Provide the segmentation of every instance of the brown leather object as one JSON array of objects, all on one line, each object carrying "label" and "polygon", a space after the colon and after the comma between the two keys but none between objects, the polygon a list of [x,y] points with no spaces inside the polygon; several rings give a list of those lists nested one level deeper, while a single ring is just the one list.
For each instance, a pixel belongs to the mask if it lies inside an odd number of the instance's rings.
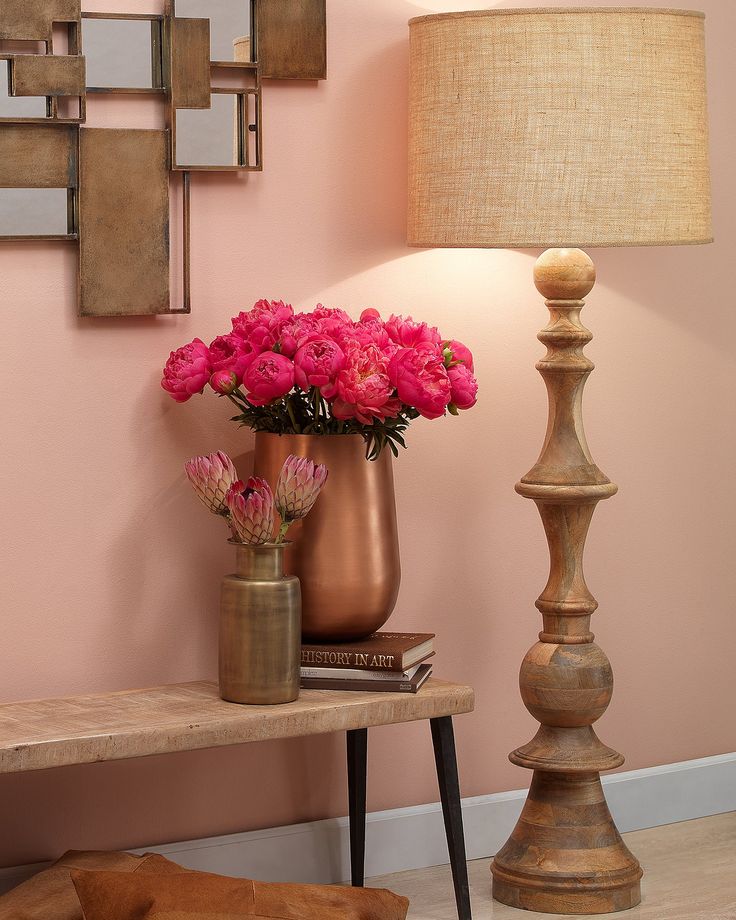
[{"label": "brown leather object", "polygon": [[373,920],[405,920],[409,904],[407,899],[384,890],[326,886],[264,883],[197,872],[160,875],[149,873],[126,874],[117,872],[74,870],[71,875],[87,920],[216,920],[239,920],[246,917],[256,920]]},{"label": "brown leather object", "polygon": [[153,853],[140,857],[126,853],[69,851],[48,869],[44,870],[11,891],[0,897],[0,920],[83,920],[82,910],[71,877],[71,869],[104,870],[114,870],[119,873],[148,872],[152,871],[162,875],[168,872],[182,872],[181,867]]}]

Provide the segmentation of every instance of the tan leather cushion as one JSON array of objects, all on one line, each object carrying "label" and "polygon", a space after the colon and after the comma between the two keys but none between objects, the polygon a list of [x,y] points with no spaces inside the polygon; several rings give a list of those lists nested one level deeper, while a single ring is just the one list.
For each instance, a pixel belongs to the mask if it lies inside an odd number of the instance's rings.
[{"label": "tan leather cushion", "polygon": [[87,920],[215,920],[237,920],[244,917],[260,920],[275,918],[279,920],[405,920],[409,903],[407,899],[383,890],[339,887],[265,883],[195,872],[161,875],[149,873],[124,874],[116,872],[74,870],[71,875]]},{"label": "tan leather cushion", "polygon": [[52,866],[36,875],[0,898],[0,920],[83,920],[82,910],[71,877],[71,869],[110,870],[125,873],[152,871],[161,874],[172,871],[182,871],[180,867],[162,857],[152,854],[139,857],[126,853],[69,851]]}]

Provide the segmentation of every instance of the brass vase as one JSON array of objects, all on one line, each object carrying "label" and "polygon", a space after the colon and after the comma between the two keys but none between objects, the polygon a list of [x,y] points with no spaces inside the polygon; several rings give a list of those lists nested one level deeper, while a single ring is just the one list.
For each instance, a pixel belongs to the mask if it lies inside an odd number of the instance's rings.
[{"label": "brass vase", "polygon": [[248,704],[274,704],[290,702],[298,699],[300,678],[301,618],[300,585],[297,577],[284,575],[284,553],[288,544],[272,544],[253,546],[230,541],[236,548],[237,571],[223,579],[221,594],[219,653],[219,676],[220,696],[226,701]]},{"label": "brass vase", "polygon": [[291,453],[327,465],[330,475],[311,513],[289,531],[290,547],[286,555],[286,571],[299,577],[302,591],[302,631],[305,639],[318,642],[338,642],[362,638],[382,627],[393,611],[399,591],[401,574],[391,452],[386,448],[377,461],[367,461],[365,441],[358,435],[280,435],[260,432],[256,435],[255,474],[275,484],[284,461]]}]

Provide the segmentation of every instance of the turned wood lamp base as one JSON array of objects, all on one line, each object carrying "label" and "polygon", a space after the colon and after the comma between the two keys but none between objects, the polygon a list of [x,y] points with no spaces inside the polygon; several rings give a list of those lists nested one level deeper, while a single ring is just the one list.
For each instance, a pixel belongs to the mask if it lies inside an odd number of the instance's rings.
[{"label": "turned wood lamp base", "polygon": [[557,914],[596,914],[625,910],[640,903],[641,866],[622,841],[607,807],[599,773],[622,765],[623,757],[599,741],[592,725],[606,710],[612,696],[613,678],[610,663],[590,632],[590,618],[598,605],[585,584],[582,551],[597,501],[610,497],[618,490],[593,462],[585,438],[582,419],[583,387],[594,366],[582,351],[592,337],[579,320],[584,300],[596,281],[593,261],[579,249],[552,249],[542,254],[535,267],[535,283],[550,309],[550,324],[538,335],[549,351],[537,366],[546,383],[550,408],[548,430],[539,460],[515,489],[537,504],[547,536],[551,559],[549,580],[536,605],[543,617],[543,630],[522,663],[519,688],[526,707],[542,725],[532,741],[510,754],[511,762],[534,771],[530,791],[517,826],[491,865],[494,899],[517,908]]}]

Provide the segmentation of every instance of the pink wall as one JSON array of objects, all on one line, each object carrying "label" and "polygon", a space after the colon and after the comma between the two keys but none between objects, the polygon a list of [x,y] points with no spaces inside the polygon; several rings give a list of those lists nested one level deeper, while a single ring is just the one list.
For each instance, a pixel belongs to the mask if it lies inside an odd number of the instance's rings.
[{"label": "pink wall", "polygon": [[[3,312],[2,359],[6,388],[1,417],[3,556],[0,697],[5,701],[214,677],[219,579],[233,564],[218,521],[206,518],[183,480],[183,459],[221,447],[239,456],[252,448],[252,437],[227,424],[228,407],[208,397],[179,408],[158,390],[161,364],[171,348],[197,335],[207,340],[228,325],[229,317],[261,296],[283,297],[304,308],[317,303],[413,312],[475,347],[482,403],[459,419],[418,423],[396,470],[405,580],[392,627],[438,632],[437,675],[475,685],[478,712],[456,720],[464,791],[468,796],[521,787],[529,776],[506,761],[507,751],[529,739],[535,725],[517,697],[517,665],[540,629],[533,602],[546,579],[546,549],[535,507],[514,495],[513,484],[535,461],[547,412],[541,383],[533,369],[546,312],[531,283],[532,253],[493,251],[411,251],[404,246],[407,20],[414,14],[488,5],[467,0],[329,0],[330,80],[320,85],[268,84],[264,92],[266,171],[246,178],[194,177],[194,312],[191,317],[83,322],[75,317],[73,249],[56,243],[0,247],[0,300]],[[705,247],[597,252],[599,280],[584,317],[596,336],[588,351],[598,365],[587,395],[588,438],[597,461],[622,487],[619,496],[599,508],[589,543],[586,573],[601,606],[594,628],[618,675],[614,703],[600,724],[601,737],[627,754],[629,769],[736,750],[729,665],[736,584],[733,550],[735,436],[732,272],[728,269],[736,236],[733,168],[736,5],[730,0],[699,0],[708,15],[716,245]],[[47,859],[70,847],[137,846],[345,814],[342,738],[324,738],[7,777],[0,780],[0,866]],[[374,731],[368,806],[374,810],[437,800],[427,729],[414,725]],[[154,126],[162,114],[127,98],[95,103],[91,123]],[[157,12],[157,0],[127,0],[128,11]]]}]

